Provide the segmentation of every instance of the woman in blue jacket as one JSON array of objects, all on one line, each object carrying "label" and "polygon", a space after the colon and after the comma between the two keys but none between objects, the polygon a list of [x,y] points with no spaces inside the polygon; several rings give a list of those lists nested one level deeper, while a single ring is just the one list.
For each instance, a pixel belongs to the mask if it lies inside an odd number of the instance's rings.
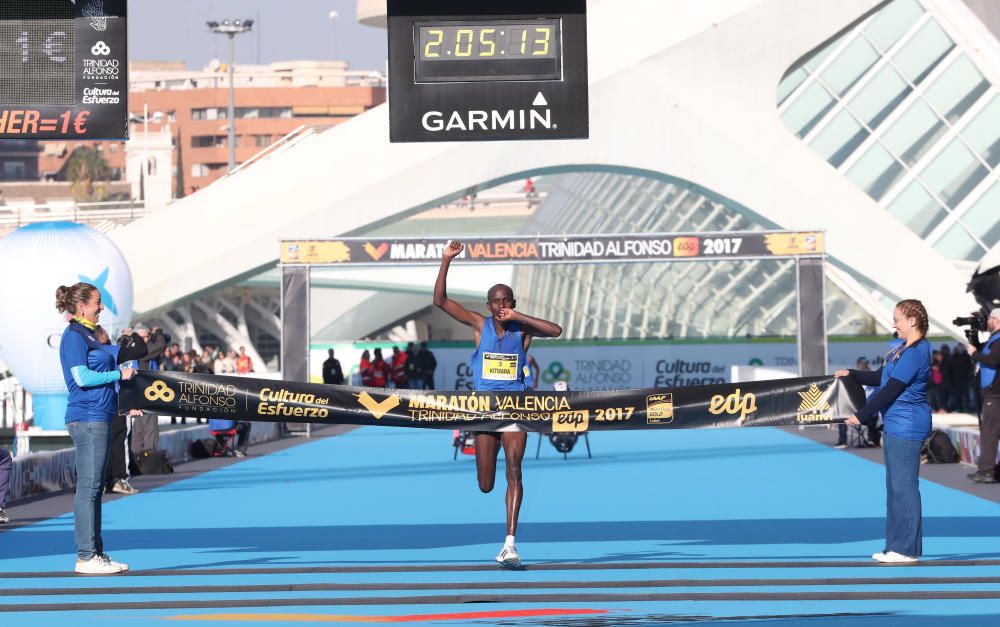
[{"label": "woman in blue jacket", "polygon": [[116,354],[110,346],[101,343],[94,335],[103,306],[99,289],[90,284],[81,282],[68,287],[60,286],[56,291],[56,309],[72,316],[61,338],[59,350],[64,379],[68,389],[68,404],[65,419],[68,431],[74,443],[77,477],[74,501],[74,519],[77,554],[75,572],[83,574],[115,574],[127,571],[129,566],[114,561],[104,552],[101,534],[101,501],[111,436],[111,422],[117,410],[116,382],[133,378],[136,369],[124,367],[119,370],[116,364]]},{"label": "woman in blue jacket", "polygon": [[862,385],[880,387],[869,398],[864,407],[845,422],[850,425],[873,421],[882,412],[884,428],[883,446],[886,475],[887,504],[886,541],[884,550],[872,556],[874,560],[885,563],[911,563],[917,561],[922,552],[922,518],[919,485],[920,451],[931,429],[931,410],[926,395],[931,365],[931,347],[926,338],[929,318],[920,300],[901,300],[894,309],[893,320],[899,339],[893,342],[882,367],[877,371],[839,370],[836,377],[848,376]]}]

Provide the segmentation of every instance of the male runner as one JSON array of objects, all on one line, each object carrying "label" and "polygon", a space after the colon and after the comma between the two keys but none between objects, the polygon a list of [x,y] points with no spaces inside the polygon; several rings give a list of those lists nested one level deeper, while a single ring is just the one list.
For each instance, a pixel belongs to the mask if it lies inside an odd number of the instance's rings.
[{"label": "male runner", "polygon": [[[487,317],[467,309],[447,296],[446,288],[447,276],[451,261],[464,250],[464,246],[459,241],[453,241],[445,248],[434,291],[434,304],[459,322],[472,328],[476,349],[471,358],[471,367],[476,390],[525,391],[523,368],[526,364],[526,353],[533,337],[559,337],[563,329],[555,323],[532,317],[515,310],[516,302],[511,288],[503,284],[494,285],[487,293],[487,306],[491,314]],[[506,497],[507,533],[505,544],[495,560],[505,567],[517,567],[521,563],[515,544],[515,536],[523,489],[521,478],[521,464],[527,443],[527,433],[516,424],[497,432],[479,432],[475,438],[477,476],[481,492],[488,493],[493,489],[496,471],[496,462],[500,446],[505,450],[507,489]]]}]

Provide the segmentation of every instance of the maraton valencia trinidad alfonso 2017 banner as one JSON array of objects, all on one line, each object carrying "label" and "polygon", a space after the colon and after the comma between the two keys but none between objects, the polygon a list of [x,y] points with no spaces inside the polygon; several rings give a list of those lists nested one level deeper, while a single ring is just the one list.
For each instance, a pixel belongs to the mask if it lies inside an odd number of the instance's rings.
[{"label": "maraton valencia trinidad alfonso 2017 banner", "polygon": [[152,414],[252,421],[391,426],[493,431],[515,424],[536,432],[579,432],[603,430],[710,428],[793,425],[831,423],[851,416],[865,401],[864,391],[855,383],[830,376],[684,387],[581,392],[493,392],[402,390],[340,386],[162,371],[140,371],[132,381],[123,382],[119,399],[119,411],[137,408]]}]

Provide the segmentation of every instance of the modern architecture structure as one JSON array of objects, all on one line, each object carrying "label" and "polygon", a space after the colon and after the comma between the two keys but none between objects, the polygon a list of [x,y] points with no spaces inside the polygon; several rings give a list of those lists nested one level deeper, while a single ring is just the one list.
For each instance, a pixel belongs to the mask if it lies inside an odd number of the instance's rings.
[{"label": "modern architecture structure", "polygon": [[[918,297],[927,304],[935,330],[957,334],[948,321],[976,306],[964,288],[977,262],[1000,238],[1000,48],[986,9],[960,0],[725,0],[687,1],[593,0],[589,4],[590,139],[581,141],[389,144],[387,108],[379,106],[340,125],[312,135],[113,235],[130,262],[136,282],[135,309],[150,319],[168,317],[205,295],[228,293],[253,304],[256,295],[238,290],[276,265],[279,238],[407,231],[407,218],[448,201],[534,176],[544,176],[548,196],[521,231],[532,233],[782,229],[824,229],[827,235],[827,317],[831,334],[861,334],[888,330],[892,302],[904,297]],[[697,338],[792,334],[794,328],[792,275],[780,262],[509,268],[524,306],[565,321],[569,337]],[[433,334],[440,321],[427,309],[433,280],[416,274],[324,274],[325,285],[355,290],[327,310],[314,309],[314,330],[344,329],[343,340],[384,332],[389,323]],[[164,262],[143,244],[145,237],[186,226],[189,247],[201,253]],[[249,308],[230,300],[215,315],[254,327]],[[358,15],[372,25],[384,20],[384,2],[362,0]],[[278,291],[258,277],[254,289]]]}]

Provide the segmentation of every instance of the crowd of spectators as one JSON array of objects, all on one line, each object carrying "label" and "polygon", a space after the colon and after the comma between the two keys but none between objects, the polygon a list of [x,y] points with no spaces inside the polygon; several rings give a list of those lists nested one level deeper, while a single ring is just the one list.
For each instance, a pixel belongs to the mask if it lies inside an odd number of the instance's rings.
[{"label": "crowd of spectators", "polygon": [[436,358],[428,348],[426,342],[422,342],[418,347],[411,341],[403,351],[397,346],[392,347],[392,354],[389,360],[384,359],[381,347],[374,349],[373,355],[366,349],[362,354],[359,365],[360,385],[367,387],[387,387],[399,389],[434,389],[434,375],[437,365]]},{"label": "crowd of spectators", "polygon": [[927,397],[932,410],[937,413],[954,412],[978,413],[981,402],[974,364],[965,347],[959,344],[953,348],[943,343],[940,348],[932,352],[931,376],[928,386]]},{"label": "crowd of spectators", "polygon": [[[246,347],[240,346],[238,352],[231,349],[227,351],[213,345],[204,345],[201,351],[191,349],[186,351],[159,327],[146,328],[143,324],[123,330],[118,342],[123,353],[133,353],[145,347],[144,357],[138,359],[138,369],[157,370],[222,375],[248,375],[254,371],[253,361],[246,353]],[[132,436],[134,451],[153,450],[158,449],[158,428],[155,423],[156,416],[143,416],[137,420],[137,424]],[[187,418],[171,417],[171,424],[186,424]],[[198,424],[204,419],[196,418]]]}]

